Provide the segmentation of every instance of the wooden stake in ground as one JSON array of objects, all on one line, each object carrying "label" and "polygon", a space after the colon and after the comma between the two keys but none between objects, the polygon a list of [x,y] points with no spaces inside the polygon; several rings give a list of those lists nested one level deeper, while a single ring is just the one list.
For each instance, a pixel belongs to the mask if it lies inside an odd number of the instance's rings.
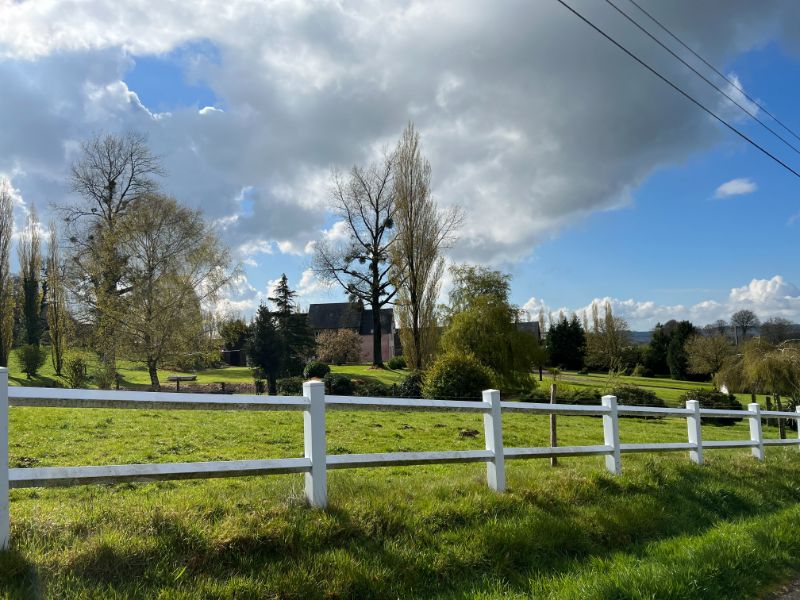
[{"label": "wooden stake in ground", "polygon": [[[770,396],[766,396],[766,411],[772,411],[773,409],[771,398]],[[755,393],[751,393],[751,403],[757,402],[757,398]],[[768,426],[772,423],[770,418],[766,418],[764,423]]]},{"label": "wooden stake in ground", "polygon": [[[779,434],[780,439],[786,439],[785,423],[785,419],[779,416],[778,420]],[[782,412],[783,408],[780,394],[775,394],[775,399],[776,407],[777,411]]]},{"label": "wooden stake in ground", "polygon": [[[550,447],[557,447],[557,429],[556,414],[550,414]],[[550,389],[550,404],[556,404],[557,387],[556,384],[551,384]],[[551,466],[557,466],[557,457],[553,456],[551,458]]]}]

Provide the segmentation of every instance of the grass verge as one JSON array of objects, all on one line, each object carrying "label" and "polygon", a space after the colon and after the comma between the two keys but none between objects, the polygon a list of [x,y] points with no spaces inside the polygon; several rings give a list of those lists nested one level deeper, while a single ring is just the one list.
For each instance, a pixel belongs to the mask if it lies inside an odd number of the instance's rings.
[{"label": "grass verge", "polygon": [[[768,448],[766,464],[755,462],[746,450],[707,452],[707,466],[693,466],[684,455],[624,455],[622,477],[607,476],[599,458],[563,459],[555,470],[542,461],[508,461],[509,493],[496,494],[487,489],[482,465],[459,465],[331,471],[329,511],[311,510],[304,505],[300,475],[149,484],[22,490],[12,492],[12,552],[0,556],[0,596],[62,598],[464,598],[535,597],[558,598],[748,598],[783,578],[800,558],[800,457],[796,449]],[[301,415],[286,413],[225,413],[13,408],[11,412],[11,462],[13,466],[75,465],[296,456],[302,453]],[[479,448],[482,444],[479,414],[331,412],[328,419],[329,453]],[[623,441],[685,440],[685,420],[624,420],[621,425]],[[547,418],[510,414],[504,420],[506,446],[545,445]],[[599,418],[559,418],[559,436],[565,444],[599,443],[603,436]],[[703,427],[706,439],[746,438],[746,423],[730,427]]]}]

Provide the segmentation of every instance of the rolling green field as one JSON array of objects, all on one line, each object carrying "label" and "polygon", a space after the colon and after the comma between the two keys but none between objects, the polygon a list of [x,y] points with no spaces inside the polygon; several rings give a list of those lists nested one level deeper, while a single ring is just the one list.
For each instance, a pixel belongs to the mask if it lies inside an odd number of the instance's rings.
[{"label": "rolling green field", "polygon": [[[168,370],[159,370],[159,376],[162,386],[167,389],[175,385],[167,381],[168,377],[174,375],[197,375],[197,383],[203,384],[228,383],[252,383],[253,379],[250,368],[245,367],[226,367],[215,369],[208,369],[191,373]],[[28,379],[22,370],[16,352],[13,352],[9,367],[9,379],[11,385],[52,387],[58,384],[63,384],[64,380],[57,377],[49,359],[34,378]],[[346,374],[365,380],[375,379],[388,384],[397,383],[406,373],[405,371],[375,370],[365,365],[331,366],[332,372]],[[121,385],[125,387],[146,387],[150,385],[149,374],[143,365],[121,359],[118,363],[118,371],[121,377]],[[90,353],[86,352],[80,354],[87,362],[91,373],[98,363],[96,357]]]},{"label": "rolling green field", "polygon": [[[562,372],[554,382],[562,389],[579,387],[606,390],[618,384],[629,384],[638,386],[652,391],[665,400],[668,406],[677,406],[681,395],[691,389],[712,387],[710,383],[679,381],[667,378],[658,378],[623,376],[611,377],[605,374],[597,374],[579,375],[574,372]],[[158,371],[163,388],[168,389],[176,385],[167,381],[170,375],[197,375],[197,383],[204,384],[235,383],[249,383],[253,381],[250,369],[246,367],[226,367],[189,373],[166,370]],[[331,365],[332,372],[345,374],[355,378],[366,380],[377,380],[386,384],[398,383],[408,372],[404,370],[375,370],[366,365],[349,365],[339,366]],[[28,380],[21,369],[15,353],[9,366],[11,385],[53,386],[64,382],[56,377],[49,360],[35,378]],[[148,387],[150,383],[148,373],[143,365],[124,360],[119,362],[118,370],[122,378],[122,387]],[[537,377],[532,378],[533,383],[547,389],[554,380],[546,374],[543,382],[539,382]],[[96,364],[96,358],[89,353],[84,353],[83,357],[90,364],[90,372]],[[742,394],[737,397],[744,405],[749,402],[749,394]],[[761,395],[757,397],[762,406],[765,404],[765,396]]]},{"label": "rolling green field", "polygon": [[[623,455],[623,476],[606,475],[600,458],[561,459],[557,469],[540,460],[508,461],[509,493],[495,494],[486,487],[483,465],[451,465],[334,471],[329,474],[330,506],[326,512],[305,507],[300,475],[11,491],[13,551],[0,556],[0,597],[141,598],[526,598],[749,598],[789,576],[800,557],[800,453],[795,449],[767,448],[767,463],[759,464],[745,451],[707,451],[707,466],[692,466],[685,455]],[[292,457],[302,455],[302,416],[297,413],[255,413],[11,408],[10,461],[12,467]],[[470,414],[331,411],[328,416],[328,453],[348,453],[482,448],[482,417]],[[620,431],[624,442],[686,440],[686,421],[623,419]],[[547,417],[511,414],[504,418],[505,446],[547,445]],[[562,445],[602,443],[600,418],[559,417],[559,438]],[[748,438],[746,423],[730,427],[704,426],[704,439]]]},{"label": "rolling green field", "polygon": [[[561,458],[556,469],[543,460],[508,460],[508,493],[496,494],[486,487],[484,465],[446,465],[330,471],[329,478],[330,507],[324,511],[306,507],[299,475],[18,490],[11,493],[12,551],[0,555],[0,598],[557,598],[561,599],[654,598],[756,598],[795,574],[800,557],[800,453],[797,448],[769,448],[765,463],[757,463],[746,450],[707,450],[705,467],[692,466],[685,454],[623,454],[623,475],[610,476],[598,457]],[[303,453],[302,417],[299,413],[10,408],[10,466],[25,467],[297,457]],[[483,427],[481,415],[439,413],[330,411],[327,417],[329,454],[483,448]],[[686,420],[621,420],[622,442],[686,441]],[[548,417],[507,413],[503,420],[505,447],[548,446]],[[602,444],[602,426],[599,418],[561,416],[558,421],[560,445]],[[728,427],[703,425],[704,440],[748,439],[747,422]],[[405,374],[346,365],[333,371],[393,383]],[[199,381],[250,381],[247,368],[228,368],[199,373]],[[663,390],[672,405],[686,383],[644,378],[634,383]],[[562,374],[557,384],[605,387],[603,376]],[[147,383],[146,373],[123,364],[125,381]],[[775,427],[765,427],[765,437],[778,437]],[[12,370],[14,383],[29,383]]]}]

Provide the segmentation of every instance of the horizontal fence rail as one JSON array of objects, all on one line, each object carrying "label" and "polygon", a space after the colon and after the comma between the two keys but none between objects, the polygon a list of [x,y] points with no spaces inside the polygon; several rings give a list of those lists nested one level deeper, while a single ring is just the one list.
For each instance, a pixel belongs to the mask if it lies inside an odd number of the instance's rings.
[{"label": "horizontal fence rail", "polygon": [[[621,454],[645,452],[688,452],[691,461],[703,465],[703,450],[749,448],[754,457],[763,461],[765,446],[800,445],[800,431],[797,439],[763,439],[762,420],[766,418],[792,418],[800,422],[800,412],[762,411],[757,403],[749,404],[747,410],[703,409],[696,400],[687,401],[685,409],[618,405],[615,396],[604,396],[598,406],[514,402],[502,401],[498,390],[484,390],[482,402],[420,399],[358,397],[325,395],[323,382],[305,381],[301,397],[232,396],[220,394],[200,394],[9,387],[7,370],[0,367],[0,550],[10,545],[9,490],[13,488],[56,487],[102,483],[142,482],[301,473],[305,476],[305,495],[312,506],[327,506],[327,471],[333,469],[461,463],[486,463],[488,487],[500,492],[505,491],[505,460],[582,456],[602,456],[609,471],[614,474],[621,473]],[[178,463],[59,467],[9,468],[8,407],[90,408],[174,410],[302,411],[304,421],[304,456],[298,458]],[[483,414],[486,449],[416,452],[328,455],[326,447],[326,413],[327,409],[338,410],[471,412]],[[518,413],[602,417],[603,445],[516,448],[505,448],[503,444],[502,413]],[[687,420],[688,441],[676,443],[620,443],[619,421],[619,417],[683,417]],[[750,440],[702,440],[702,417],[748,419]]]}]

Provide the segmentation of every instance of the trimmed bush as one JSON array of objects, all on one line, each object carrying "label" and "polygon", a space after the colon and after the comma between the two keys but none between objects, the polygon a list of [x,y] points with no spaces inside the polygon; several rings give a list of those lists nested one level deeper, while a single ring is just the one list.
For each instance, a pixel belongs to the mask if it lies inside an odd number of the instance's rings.
[{"label": "trimmed bush", "polygon": [[420,371],[413,371],[401,380],[397,387],[397,396],[404,398],[422,398],[423,376]]},{"label": "trimmed bush", "polygon": [[278,395],[294,396],[298,396],[302,395],[303,379],[302,377],[287,377],[276,380],[276,387]]},{"label": "trimmed bush", "polygon": [[631,375],[635,377],[652,377],[653,375],[651,370],[641,363],[637,363],[632,372]]},{"label": "trimmed bush", "polygon": [[[602,393],[594,388],[563,388],[559,386],[557,389],[556,402],[560,404],[593,405],[600,405]],[[523,393],[520,398],[521,401],[545,403],[549,403],[550,399],[550,394],[548,389],[534,388]]]},{"label": "trimmed bush", "polygon": [[64,376],[69,387],[75,389],[82,389],[86,387],[89,381],[88,366],[85,360],[79,356],[74,356],[67,359],[65,363]]},{"label": "trimmed bush", "polygon": [[[727,395],[717,390],[701,389],[691,390],[682,395],[680,399],[683,403],[689,400],[698,400],[701,408],[711,409],[734,410],[745,410],[744,406],[738,401],[734,395]],[[718,417],[704,417],[701,419],[703,423],[724,426],[730,426],[742,421],[743,417],[728,418]]]},{"label": "trimmed bush", "polygon": [[633,385],[624,384],[617,386],[607,393],[617,397],[618,403],[622,405],[666,408],[666,404],[664,400],[660,398],[652,391]]},{"label": "trimmed bush", "polygon": [[482,391],[491,387],[494,377],[492,371],[477,360],[474,355],[449,353],[438,357],[425,374],[423,386],[423,395],[428,398],[474,400],[481,400]]},{"label": "trimmed bush", "polygon": [[391,359],[387,361],[387,367],[392,370],[406,369],[407,367],[406,359],[402,356],[395,356],[391,358]]},{"label": "trimmed bush", "polygon": [[175,358],[173,366],[177,371],[186,372],[194,372],[209,369],[222,367],[225,363],[221,359],[218,351],[209,351],[207,352],[195,352],[182,355]]},{"label": "trimmed bush", "polygon": [[584,367],[578,371],[577,372],[578,375],[589,375],[590,373],[589,369]]},{"label": "trimmed bush", "polygon": [[348,396],[353,395],[354,391],[354,387],[353,382],[350,377],[340,374],[328,373],[323,380],[325,384],[326,394]]},{"label": "trimmed bush", "polygon": [[359,362],[361,353],[361,337],[357,331],[346,329],[341,329],[337,330],[325,330],[319,333],[315,338],[316,348],[316,354],[318,359],[329,364],[341,365],[347,363],[355,363]]},{"label": "trimmed bush", "polygon": [[394,393],[393,386],[388,385],[376,380],[370,380],[366,381],[362,380],[354,380],[352,381],[354,389],[353,395],[357,396],[378,397],[394,397]]},{"label": "trimmed bush", "polygon": [[330,367],[326,363],[319,361],[312,361],[307,362],[302,375],[307,379],[314,378],[323,378],[330,373]]},{"label": "trimmed bush", "polygon": [[38,344],[30,344],[22,347],[19,352],[19,360],[21,364],[22,370],[26,374],[28,379],[30,379],[37,374],[39,369],[43,366],[47,358],[47,353],[43,351]]}]

